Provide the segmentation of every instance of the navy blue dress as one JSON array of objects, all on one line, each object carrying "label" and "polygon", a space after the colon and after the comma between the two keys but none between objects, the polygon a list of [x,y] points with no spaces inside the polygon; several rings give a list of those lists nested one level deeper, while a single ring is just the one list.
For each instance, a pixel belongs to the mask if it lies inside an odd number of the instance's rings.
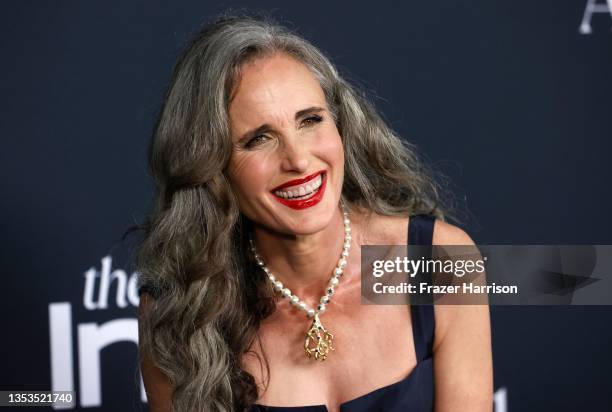
[{"label": "navy blue dress", "polygon": [[[402,380],[343,403],[340,406],[341,412],[395,412],[418,411],[432,411],[434,404],[434,384],[432,351],[434,336],[435,321],[433,305],[410,305],[414,344],[417,360],[417,364],[410,374]],[[408,239],[408,245],[432,245],[434,218],[426,215],[416,215],[409,218]],[[256,404],[251,407],[250,412],[327,412],[326,406],[322,405],[291,407],[275,407]]]},{"label": "navy blue dress", "polygon": [[[342,403],[340,407],[341,412],[383,412],[432,411],[434,403],[434,383],[432,350],[434,338],[435,321],[433,305],[410,305],[414,344],[417,360],[417,365],[407,377],[400,381],[380,388],[354,399]],[[432,245],[434,218],[426,215],[416,215],[409,218],[408,235],[408,245]],[[250,412],[326,412],[327,408],[323,405],[288,407],[275,407],[255,404],[251,407]],[[155,297],[159,293],[144,284],[139,290],[139,294],[145,291]]]}]

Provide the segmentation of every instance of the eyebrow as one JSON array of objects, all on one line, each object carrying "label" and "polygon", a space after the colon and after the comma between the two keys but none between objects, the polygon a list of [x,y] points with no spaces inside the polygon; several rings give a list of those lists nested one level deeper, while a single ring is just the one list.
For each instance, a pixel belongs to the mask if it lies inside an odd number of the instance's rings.
[{"label": "eyebrow", "polygon": [[[243,134],[238,140],[239,143],[263,133],[267,132],[273,129],[273,127],[266,123],[254,129],[248,131]],[[297,120],[307,115],[321,112],[326,110],[325,108],[317,106],[313,106],[296,112],[294,119]]]}]

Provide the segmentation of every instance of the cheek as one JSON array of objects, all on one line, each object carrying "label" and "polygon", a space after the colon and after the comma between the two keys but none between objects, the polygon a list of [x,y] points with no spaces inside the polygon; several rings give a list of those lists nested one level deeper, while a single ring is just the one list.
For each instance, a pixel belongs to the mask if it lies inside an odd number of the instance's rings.
[{"label": "cheek", "polygon": [[254,193],[260,191],[265,188],[269,181],[271,173],[268,167],[268,162],[261,155],[248,153],[250,154],[235,154],[230,161],[229,169],[229,173],[232,184],[235,189],[238,196]]},{"label": "cheek", "polygon": [[343,167],[344,159],[344,151],[342,141],[340,136],[335,128],[331,128],[319,135],[319,137],[315,146],[319,156],[337,168]]}]

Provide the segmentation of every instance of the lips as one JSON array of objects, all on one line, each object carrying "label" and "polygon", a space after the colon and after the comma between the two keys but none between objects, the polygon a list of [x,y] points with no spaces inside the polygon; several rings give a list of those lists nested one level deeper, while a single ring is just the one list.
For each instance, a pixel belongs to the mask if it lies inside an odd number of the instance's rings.
[{"label": "lips", "polygon": [[271,191],[274,198],[280,203],[293,209],[299,210],[311,207],[319,203],[323,197],[327,181],[327,174],[324,169],[311,175],[299,179],[295,179],[284,183],[278,186]]},{"label": "lips", "polygon": [[294,186],[296,186],[301,185],[310,181],[317,177],[321,174],[325,173],[325,170],[321,170],[314,173],[303,178],[302,178],[291,180],[280,185],[272,190],[272,192],[277,191]]}]

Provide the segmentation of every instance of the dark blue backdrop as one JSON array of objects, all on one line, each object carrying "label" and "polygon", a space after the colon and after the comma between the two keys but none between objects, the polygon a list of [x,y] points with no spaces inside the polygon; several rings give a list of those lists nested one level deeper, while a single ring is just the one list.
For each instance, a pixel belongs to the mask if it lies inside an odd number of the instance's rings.
[{"label": "dark blue backdrop", "polygon": [[[134,275],[129,259],[133,245],[119,242],[124,229],[147,213],[153,190],[146,171],[146,150],[154,119],[177,54],[200,24],[228,7],[246,6],[248,2],[157,2],[4,1],[0,15],[0,107],[1,237],[3,338],[0,343],[3,359],[0,390],[47,390],[69,384],[79,395],[77,410],[139,410],[147,407],[141,401],[136,359]],[[391,125],[451,180],[459,204],[468,213],[462,224],[478,243],[612,244],[610,137],[612,133],[612,17],[605,10],[592,15],[589,35],[579,31],[588,0],[495,2],[474,0],[459,2],[307,2],[259,1],[256,7],[293,22],[298,30],[328,53],[346,75],[367,89]],[[611,307],[492,307],[496,411],[556,410],[612,410],[609,373],[612,363]],[[606,1],[595,2],[605,9]]]}]

